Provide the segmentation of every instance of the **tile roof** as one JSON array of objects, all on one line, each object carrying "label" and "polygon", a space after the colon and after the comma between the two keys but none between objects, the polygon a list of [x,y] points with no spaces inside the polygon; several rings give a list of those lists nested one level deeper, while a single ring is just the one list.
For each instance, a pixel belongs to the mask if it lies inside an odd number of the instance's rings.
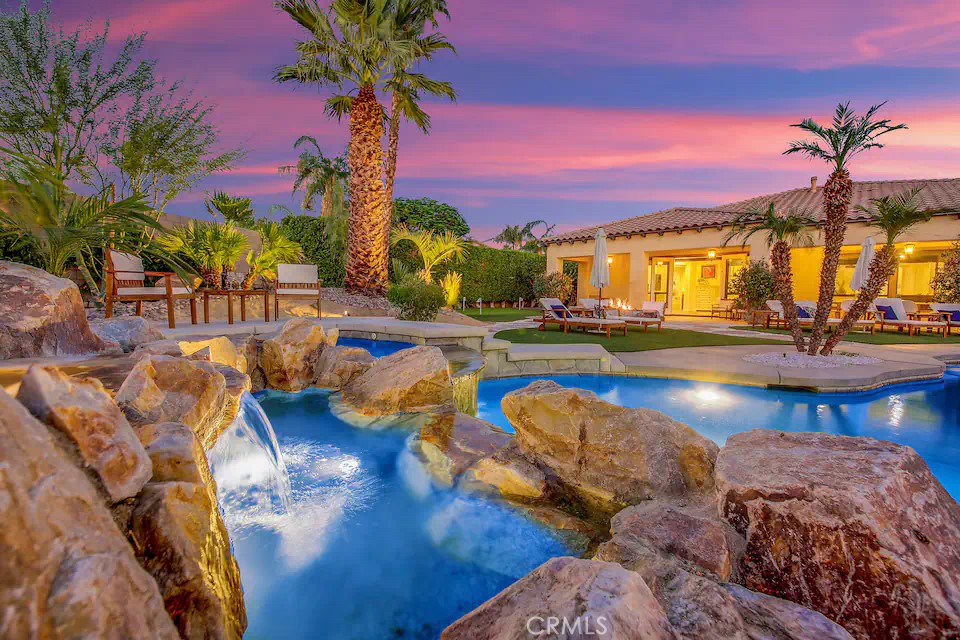
[{"label": "tile roof", "polygon": [[[823,218],[823,187],[818,187],[815,192],[808,187],[779,192],[711,208],[678,207],[558,234],[544,239],[548,243],[588,240],[593,238],[598,228],[602,225],[608,237],[656,233],[729,225],[737,214],[775,202],[778,207],[801,210],[817,218]],[[854,182],[848,221],[864,221],[869,219],[869,215],[854,208],[858,205],[865,205],[872,199],[895,194],[914,187],[923,186],[919,199],[924,209],[940,213],[960,213],[960,178],[944,179],[891,180],[881,181]]]}]

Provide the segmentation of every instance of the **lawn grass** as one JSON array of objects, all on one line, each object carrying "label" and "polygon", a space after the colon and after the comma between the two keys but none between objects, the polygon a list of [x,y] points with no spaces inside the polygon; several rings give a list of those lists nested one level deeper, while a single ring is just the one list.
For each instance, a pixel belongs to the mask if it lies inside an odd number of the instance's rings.
[{"label": "lawn grass", "polygon": [[[880,345],[907,344],[943,344],[960,343],[960,335],[956,334],[949,335],[945,338],[938,334],[916,334],[911,337],[905,332],[886,330],[882,332],[876,331],[873,335],[860,332],[848,333],[843,339],[844,341],[858,343]],[[738,326],[733,328],[757,332],[788,335],[788,331],[781,329],[768,329],[761,327],[750,327]]]},{"label": "lawn grass", "polygon": [[467,308],[463,313],[469,317],[487,322],[507,322],[525,319],[529,317],[540,317],[542,312],[538,309],[496,308],[485,307],[481,315],[479,308]]},{"label": "lawn grass", "polygon": [[616,333],[609,339],[604,335],[593,334],[573,330],[565,334],[559,325],[549,325],[545,331],[535,329],[517,329],[498,332],[495,337],[519,344],[599,344],[611,352],[630,352],[688,347],[739,345],[786,344],[780,340],[719,335],[686,330],[664,328],[660,331],[653,329],[646,331],[638,327],[630,327],[626,337]]}]

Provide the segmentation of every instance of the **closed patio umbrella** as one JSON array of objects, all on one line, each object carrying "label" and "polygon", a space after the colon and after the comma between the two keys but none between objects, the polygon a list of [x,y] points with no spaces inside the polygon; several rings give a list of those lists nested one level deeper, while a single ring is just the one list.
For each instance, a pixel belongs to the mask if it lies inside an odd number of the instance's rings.
[{"label": "closed patio umbrella", "polygon": [[851,289],[858,290],[864,287],[868,281],[870,266],[875,253],[875,240],[871,237],[867,237],[864,241],[854,271],[851,281]]},{"label": "closed patio umbrella", "polygon": [[601,226],[597,231],[595,238],[595,248],[593,266],[591,272],[590,285],[599,289],[599,300],[600,308],[602,311],[602,289],[610,285],[610,274],[606,241],[606,235],[604,230]]}]

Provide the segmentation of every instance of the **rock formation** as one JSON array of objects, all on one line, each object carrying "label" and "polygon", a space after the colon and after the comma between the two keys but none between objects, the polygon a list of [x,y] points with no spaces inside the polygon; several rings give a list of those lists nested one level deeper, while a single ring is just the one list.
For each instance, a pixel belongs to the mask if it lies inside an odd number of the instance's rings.
[{"label": "rock formation", "polygon": [[128,316],[101,320],[90,323],[91,330],[102,339],[106,341],[112,341],[118,343],[124,352],[130,352],[139,346],[164,339],[162,332],[148,322],[145,318],[138,316]]},{"label": "rock formation", "polygon": [[0,638],[102,638],[106,639],[151,638],[174,640],[180,636],[166,611],[155,581],[138,563],[129,544],[119,530],[93,486],[56,443],[52,434],[9,395],[0,391],[0,528]]},{"label": "rock formation", "polygon": [[222,430],[226,406],[226,381],[213,363],[163,356],[145,356],[135,366],[117,392],[116,401],[131,423],[136,426],[160,422],[181,422],[190,426],[204,443],[212,443]]},{"label": "rock formation", "polygon": [[154,464],[154,475],[139,497],[131,519],[131,533],[140,561],[157,581],[168,612],[184,638],[209,638],[239,640],[247,624],[238,565],[231,553],[229,538],[217,505],[215,484],[210,474],[203,448],[190,427],[175,422],[141,426],[139,433]]},{"label": "rock formation", "polygon": [[417,346],[378,359],[369,369],[346,386],[342,393],[344,402],[361,416],[377,416],[408,412],[431,412],[453,406],[453,388],[446,360],[439,348],[430,346]]},{"label": "rock formation", "polygon": [[18,263],[0,261],[0,360],[16,358],[106,353],[120,353],[120,348],[117,343],[103,340],[92,331],[89,325],[79,290],[72,281],[54,276],[40,269]]},{"label": "rock formation", "polygon": [[291,392],[297,392],[312,385],[315,377],[313,368],[321,350],[328,344],[323,328],[319,325],[301,318],[295,318],[287,322],[278,335],[263,342],[260,358],[267,386],[274,389]]},{"label": "rock formation", "polygon": [[474,417],[454,411],[448,411],[430,416],[427,422],[420,430],[417,445],[421,454],[434,477],[444,484],[450,486],[470,467],[481,458],[492,454],[509,443],[512,438],[496,426]]},{"label": "rock formation", "polygon": [[367,350],[355,347],[337,346],[327,346],[317,353],[313,364],[314,372],[313,386],[339,390],[367,371],[376,360]]},{"label": "rock formation", "polygon": [[686,426],[659,412],[647,409],[629,409],[605,402],[592,392],[565,388],[551,381],[540,380],[507,395],[501,400],[504,413],[514,427],[521,450],[552,470],[565,483],[593,504],[612,511],[656,497],[708,492],[714,488],[713,471],[718,449],[717,445]]},{"label": "rock formation", "polygon": [[515,444],[511,443],[493,454],[477,461],[464,475],[463,484],[468,487],[483,486],[491,487],[504,497],[525,500],[536,500],[544,497],[547,490],[546,476],[537,466],[524,457]]},{"label": "rock formation", "polygon": [[444,640],[526,640],[531,637],[578,638],[596,637],[620,640],[645,640],[674,639],[676,635],[663,610],[639,575],[612,563],[562,557],[550,560],[447,628],[440,637]]},{"label": "rock formation", "polygon": [[721,515],[748,540],[741,568],[743,584],[754,590],[783,597],[821,612],[860,638],[890,637],[933,638],[960,636],[960,508],[933,476],[925,463],[911,448],[868,438],[839,436],[821,433],[787,433],[768,430],[756,430],[730,436],[718,459],[716,476]]},{"label": "rock formation", "polygon": [[150,460],[127,420],[98,380],[68,376],[56,368],[32,365],[22,379],[17,398],[34,416],[63,435],[68,442],[68,453],[75,447],[84,466],[89,467],[105,490],[112,503],[135,496],[150,478],[152,471]]}]

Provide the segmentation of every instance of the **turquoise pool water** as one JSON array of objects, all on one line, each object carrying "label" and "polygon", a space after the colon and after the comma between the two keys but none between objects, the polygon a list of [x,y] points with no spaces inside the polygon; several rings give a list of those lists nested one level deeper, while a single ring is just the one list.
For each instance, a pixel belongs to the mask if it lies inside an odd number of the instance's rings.
[{"label": "turquoise pool water", "polygon": [[409,343],[394,341],[381,341],[357,338],[345,338],[339,338],[337,344],[341,346],[361,347],[369,351],[375,357],[382,357],[396,352],[403,349],[409,348],[415,346]]},{"label": "turquoise pool water", "polygon": [[[769,428],[790,431],[819,431],[852,436],[867,436],[911,446],[923,457],[942,484],[954,497],[960,499],[960,369],[949,369],[943,381],[890,387],[872,392],[851,394],[821,394],[674,380],[590,375],[556,376],[549,378],[562,385],[592,390],[609,402],[628,407],[645,407],[661,411],[722,445],[731,434],[758,428]],[[501,411],[500,400],[504,395],[543,377],[524,377],[480,382],[478,416],[512,432],[512,427]]]},{"label": "turquoise pool water", "polygon": [[254,447],[225,447],[235,440],[230,432],[221,437],[211,456],[225,518],[240,567],[249,620],[246,639],[298,639],[376,640],[397,638],[433,639],[448,625],[548,559],[569,551],[553,532],[502,503],[435,486],[408,448],[409,428],[375,430],[349,426],[330,414],[327,391],[311,390],[296,394],[269,392],[257,396],[272,423],[289,476],[289,508],[285,513],[269,490],[271,466]]}]

